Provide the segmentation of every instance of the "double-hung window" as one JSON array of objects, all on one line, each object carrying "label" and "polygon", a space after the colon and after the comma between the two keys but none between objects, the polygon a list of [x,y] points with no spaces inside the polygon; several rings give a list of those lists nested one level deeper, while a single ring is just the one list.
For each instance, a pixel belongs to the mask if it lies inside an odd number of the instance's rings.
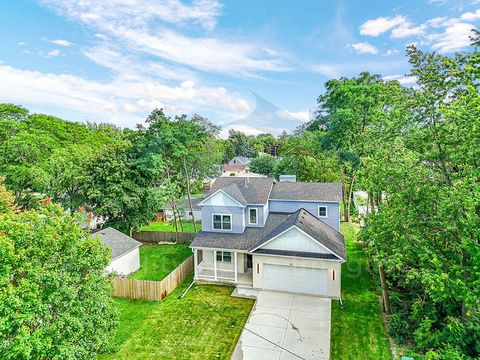
[{"label": "double-hung window", "polygon": [[231,252],[223,251],[217,251],[216,254],[216,260],[220,262],[231,262],[232,260],[232,254]]},{"label": "double-hung window", "polygon": [[216,230],[231,230],[231,215],[213,214],[213,229]]},{"label": "double-hung window", "polygon": [[254,225],[258,224],[257,223],[257,209],[255,208],[250,208],[249,211],[249,224]]},{"label": "double-hung window", "polygon": [[326,218],[327,216],[327,207],[325,206],[319,206],[318,209],[318,217],[322,218]]}]

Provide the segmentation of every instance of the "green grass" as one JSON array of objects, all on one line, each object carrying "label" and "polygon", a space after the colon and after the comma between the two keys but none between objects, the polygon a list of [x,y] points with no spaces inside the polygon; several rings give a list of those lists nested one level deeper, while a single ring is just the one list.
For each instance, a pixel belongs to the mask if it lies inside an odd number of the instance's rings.
[{"label": "green grass", "polygon": [[[149,224],[141,227],[141,231],[149,231],[170,232],[175,232],[176,230],[174,222],[152,222]],[[193,221],[182,221],[182,225],[178,224],[178,231],[182,232],[194,232]],[[201,230],[201,221],[196,221],[197,231]]]},{"label": "green grass", "polygon": [[343,359],[392,359],[390,347],[380,310],[378,296],[375,291],[371,275],[367,270],[365,257],[361,250],[360,245],[356,240],[356,226],[342,222],[341,231],[345,236],[347,252],[347,262],[342,265],[342,296],[344,303],[344,310],[341,309],[338,301],[332,301],[331,340],[331,356],[332,360]]},{"label": "green grass", "polygon": [[[193,278],[189,278],[161,302],[149,307],[149,313],[147,317],[140,316],[140,325],[130,325],[121,320],[115,343],[119,345],[117,353],[101,356],[104,360],[164,359],[230,359],[232,353],[253,305],[254,300],[234,298],[230,296],[234,288],[229,286],[213,285],[195,285],[182,300],[178,300],[178,296],[184,291]],[[128,301],[132,306],[121,304],[119,309],[121,313],[134,312],[139,302]],[[135,326],[132,330],[125,328]],[[122,336],[128,332],[130,336]]]},{"label": "green grass", "polygon": [[161,280],[169,274],[180,264],[192,254],[192,250],[187,245],[182,244],[149,245],[145,244],[140,247],[140,269],[129,276],[129,278],[145,280]]}]

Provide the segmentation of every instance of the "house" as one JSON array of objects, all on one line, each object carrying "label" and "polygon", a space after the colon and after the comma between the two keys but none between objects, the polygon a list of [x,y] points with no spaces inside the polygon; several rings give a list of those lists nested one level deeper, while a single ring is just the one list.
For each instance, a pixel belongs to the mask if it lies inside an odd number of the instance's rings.
[{"label": "house", "polygon": [[128,275],[134,272],[140,268],[140,262],[139,247],[143,244],[111,227],[96,232],[91,236],[95,237],[99,237],[103,243],[111,249],[111,259],[110,263],[106,269],[109,272],[114,272],[120,275]]},{"label": "house", "polygon": [[223,164],[221,176],[224,177],[235,177],[233,176],[242,177],[267,177],[264,175],[251,172],[248,165],[251,161],[251,159],[247,157],[240,156],[236,156],[230,160],[228,164]]},{"label": "house", "polygon": [[228,164],[231,165],[247,165],[251,162],[251,158],[246,157],[242,156],[235,156],[230,160]]},{"label": "house", "polygon": [[340,223],[340,205],[342,194],[341,183],[314,183],[294,182],[291,177],[286,181],[277,182],[268,178],[250,178],[222,177],[217,179],[203,201],[198,204],[202,211],[202,229],[195,237],[191,245],[194,253],[195,273],[195,281],[226,282],[242,287],[246,287],[321,295],[333,298],[341,298],[341,264],[346,261],[344,237],[339,233]]},{"label": "house", "polygon": [[[201,209],[197,204],[202,201],[204,197],[196,197],[192,196],[191,198],[193,213],[192,217],[192,213],[188,199],[188,198],[184,199],[183,203],[177,201],[175,205],[179,212],[182,220],[192,220],[194,217],[195,221],[201,220]],[[174,217],[172,204],[166,204],[161,207],[161,213],[157,214],[157,218],[163,218],[163,221],[173,221]]]}]

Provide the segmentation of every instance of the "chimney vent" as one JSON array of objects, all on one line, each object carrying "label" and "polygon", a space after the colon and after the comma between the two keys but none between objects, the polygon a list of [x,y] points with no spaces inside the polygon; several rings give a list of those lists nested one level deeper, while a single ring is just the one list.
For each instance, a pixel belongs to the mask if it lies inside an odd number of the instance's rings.
[{"label": "chimney vent", "polygon": [[296,175],[280,175],[279,180],[281,182],[296,182]]}]

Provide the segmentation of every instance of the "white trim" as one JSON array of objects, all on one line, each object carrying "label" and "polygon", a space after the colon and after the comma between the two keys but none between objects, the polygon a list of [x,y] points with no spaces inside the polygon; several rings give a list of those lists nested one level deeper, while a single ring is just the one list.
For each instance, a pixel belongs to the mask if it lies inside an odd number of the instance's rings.
[{"label": "white trim", "polygon": [[[317,210],[317,214],[318,218],[328,218],[328,206],[320,205],[319,205]],[[325,208],[325,216],[320,216],[320,208]]]},{"label": "white trim", "polygon": [[224,251],[237,252],[242,253],[249,254],[251,253],[247,250],[233,249],[222,248],[204,247],[192,247],[192,249],[196,249],[208,251],[215,251],[213,250]]},{"label": "white trim", "polygon": [[238,273],[237,264],[237,252],[234,252],[234,261],[235,273],[235,277],[234,281],[237,282],[238,278],[238,274],[236,273]]},{"label": "white trim", "polygon": [[[236,206],[244,208],[247,206],[240,203],[240,202],[227,193],[221,189],[219,189],[197,204],[197,206],[205,206],[204,202],[206,201],[218,193],[221,192],[228,197],[240,205],[229,205],[232,206]],[[211,205],[206,205],[209,206]]]},{"label": "white trim", "polygon": [[[258,208],[253,207],[249,207],[251,208],[248,208],[248,224],[251,225],[258,225]],[[251,219],[250,215],[250,211],[251,211],[254,210],[255,212],[255,218],[256,222],[255,223],[251,223],[250,221]]]},{"label": "white trim", "polygon": [[[233,216],[232,214],[224,213],[226,214],[218,213],[212,213],[211,231],[222,232],[229,232],[233,231]],[[216,215],[220,215],[221,217],[221,223],[223,227],[223,216],[230,216],[230,229],[222,229],[224,228],[219,229],[215,229],[214,226],[214,216]]]},{"label": "white trim", "polygon": [[319,200],[304,200],[286,199],[275,199],[271,198],[270,201],[283,201],[294,202],[298,202],[317,203],[331,203],[340,204],[341,202],[342,201],[337,201]]},{"label": "white trim", "polygon": [[[258,249],[264,246],[272,241],[282,235],[286,232],[293,228],[295,228],[302,233],[320,245],[329,252],[336,256],[341,260],[345,260],[345,259],[337,254],[314,238],[308,234],[306,233],[295,225],[292,225],[292,226],[288,228],[279,234],[270,239],[264,243],[251,250],[252,253]],[[279,255],[282,256],[288,256],[286,255]],[[264,254],[260,254],[258,255],[262,255]]]},{"label": "white trim", "polygon": [[216,256],[217,252],[218,251],[214,250],[214,255],[213,253],[214,259],[214,280],[217,280],[217,263]]},{"label": "white trim", "polygon": [[[251,255],[256,256],[262,256],[275,257],[279,257],[283,258],[286,257],[298,259],[312,260],[327,261],[332,261],[342,263],[346,262],[346,260],[339,258],[341,259],[331,259],[303,257],[296,256],[290,255],[270,254],[262,253],[254,253]],[[291,266],[296,267],[296,264]],[[304,267],[303,265],[300,267]]]}]

